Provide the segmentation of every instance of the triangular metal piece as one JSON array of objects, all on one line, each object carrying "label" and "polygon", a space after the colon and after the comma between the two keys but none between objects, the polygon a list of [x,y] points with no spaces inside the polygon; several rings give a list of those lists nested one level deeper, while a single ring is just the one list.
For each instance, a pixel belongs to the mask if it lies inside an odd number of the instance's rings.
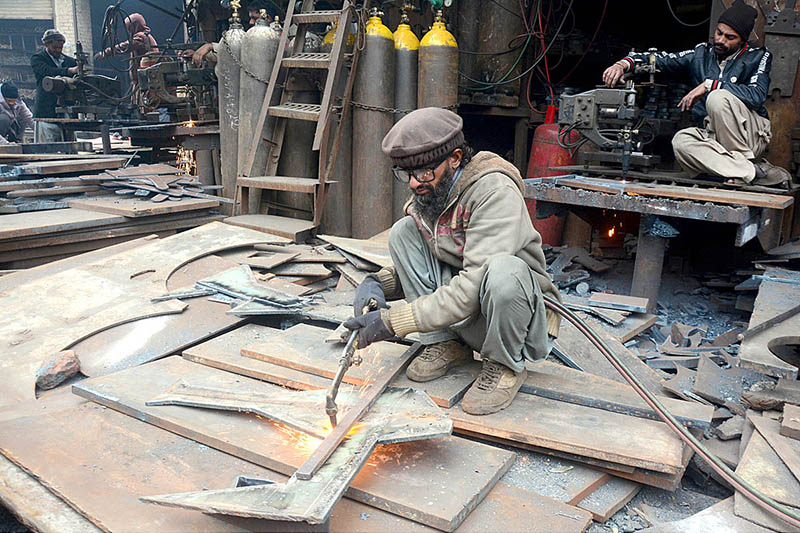
[{"label": "triangular metal piece", "polygon": [[[286,521],[301,521],[311,524],[323,524],[352,480],[368,460],[371,453],[378,444],[418,440],[447,436],[452,433],[453,423],[424,392],[412,389],[387,389],[311,479],[301,480],[293,476],[286,483],[164,495],[141,498],[144,502],[197,510],[208,513]],[[324,437],[330,430],[330,423],[323,409],[326,390],[298,392],[283,390],[262,394],[244,394],[223,390],[192,386],[185,382],[178,382],[165,394],[151,400],[147,405],[178,405],[250,412],[290,426],[318,437]],[[342,391],[337,399],[341,406],[353,405],[359,399],[354,391]]]}]

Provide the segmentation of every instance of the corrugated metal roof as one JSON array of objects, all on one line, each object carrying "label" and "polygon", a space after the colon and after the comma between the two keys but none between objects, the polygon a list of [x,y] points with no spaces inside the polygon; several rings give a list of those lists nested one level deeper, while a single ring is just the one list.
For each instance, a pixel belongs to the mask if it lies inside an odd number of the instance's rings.
[{"label": "corrugated metal roof", "polygon": [[0,19],[41,19],[39,20],[53,19],[53,4],[52,0],[0,0]]}]

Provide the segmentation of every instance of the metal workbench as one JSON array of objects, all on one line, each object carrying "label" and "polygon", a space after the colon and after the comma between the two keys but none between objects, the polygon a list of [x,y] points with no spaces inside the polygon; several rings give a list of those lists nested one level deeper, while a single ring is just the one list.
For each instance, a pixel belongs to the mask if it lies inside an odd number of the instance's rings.
[{"label": "metal workbench", "polygon": [[[582,209],[593,208],[635,213],[640,215],[638,243],[631,294],[650,299],[650,309],[654,308],[660,286],[667,237],[650,232],[650,225],[640,222],[654,219],[648,216],[696,220],[737,225],[734,246],[740,247],[756,237],[765,250],[779,245],[786,223],[790,224],[793,210],[796,193],[784,196],[769,194],[665,185],[593,178],[575,174],[562,176],[525,179],[525,198]],[[727,196],[726,201],[713,201],[714,193]],[[669,191],[669,195],[659,196],[659,186],[664,192]],[[737,195],[741,197],[741,204],[734,201]],[[686,191],[685,198],[679,197],[682,190]]]}]

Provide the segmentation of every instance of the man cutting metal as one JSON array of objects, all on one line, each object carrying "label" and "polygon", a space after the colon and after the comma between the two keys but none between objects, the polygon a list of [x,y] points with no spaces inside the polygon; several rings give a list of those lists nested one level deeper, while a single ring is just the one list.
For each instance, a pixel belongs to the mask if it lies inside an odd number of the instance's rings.
[{"label": "man cutting metal", "polygon": [[[768,93],[772,56],[766,48],[753,47],[748,40],[755,23],[757,11],[740,0],[736,1],[720,15],[711,43],[700,43],[693,49],[677,53],[657,52],[656,68],[667,74],[688,74],[695,86],[677,105],[684,111],[690,110],[697,126],[680,130],[671,141],[678,164],[692,175],[707,174],[726,179],[728,183],[772,186],[788,184],[791,178],[787,170],[773,165],[762,158],[771,140],[771,125],[764,105]],[[649,53],[629,55],[607,68],[603,74],[603,83],[612,88],[629,71],[648,60]]]},{"label": "man cutting metal", "polygon": [[[477,415],[493,413],[509,406],[526,378],[525,361],[547,357],[558,332],[560,317],[544,307],[543,294],[560,301],[558,290],[547,273],[541,238],[533,227],[522,193],[523,182],[517,168],[491,151],[474,154],[464,139],[461,116],[441,108],[425,108],[413,111],[397,122],[383,139],[382,150],[393,160],[393,177],[408,184],[413,194],[405,208],[406,216],[395,223],[390,232],[389,248],[394,266],[371,275],[357,288],[354,304],[355,317],[343,324],[350,330],[358,330],[360,347],[395,336],[403,337],[418,331],[424,347],[407,368],[408,379],[423,383],[443,376],[451,370],[473,360],[473,350],[479,352],[483,364],[480,374],[460,403],[465,412]],[[361,313],[370,299],[377,303],[378,310]],[[387,308],[387,300],[404,299],[408,302]]]}]

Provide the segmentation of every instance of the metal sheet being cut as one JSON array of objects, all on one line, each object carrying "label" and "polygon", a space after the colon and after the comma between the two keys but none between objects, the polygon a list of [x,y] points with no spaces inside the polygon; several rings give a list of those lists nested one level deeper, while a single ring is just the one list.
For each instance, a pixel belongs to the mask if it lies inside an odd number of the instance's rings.
[{"label": "metal sheet being cut", "polygon": [[[376,445],[449,436],[454,424],[424,392],[411,389],[387,389],[310,480],[301,480],[293,475],[286,483],[143,497],[142,501],[163,505],[197,510],[208,513],[286,521],[300,521],[312,524],[323,524],[353,479],[365,464]],[[264,394],[243,394],[225,390],[199,387],[180,381],[166,393],[151,400],[147,405],[174,405],[218,409],[253,413],[322,438],[332,430],[324,408],[326,391],[318,390],[297,392],[281,390]],[[336,401],[345,409],[359,401],[357,391],[342,391]]]}]

